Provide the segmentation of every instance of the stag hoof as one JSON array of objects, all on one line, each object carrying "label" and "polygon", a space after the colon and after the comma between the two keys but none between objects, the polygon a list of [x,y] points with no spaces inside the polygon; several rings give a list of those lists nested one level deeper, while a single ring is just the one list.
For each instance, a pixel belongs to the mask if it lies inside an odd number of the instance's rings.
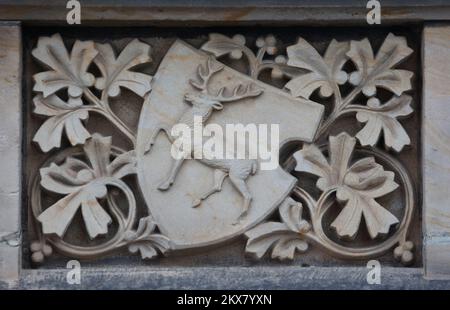
[{"label": "stag hoof", "polygon": [[200,206],[201,202],[202,202],[202,200],[197,198],[198,199],[194,199],[192,203],[192,208],[196,208],[196,207]]},{"label": "stag hoof", "polygon": [[243,219],[246,217],[247,213],[247,211],[243,211],[240,215],[232,224],[233,225],[237,225],[241,224]]},{"label": "stag hoof", "polygon": [[159,185],[158,189],[163,191],[169,189],[171,186],[173,182],[172,183],[169,179],[169,181],[165,181]]},{"label": "stag hoof", "polygon": [[242,219],[241,216],[237,218],[232,224],[233,226],[240,225],[242,223]]}]

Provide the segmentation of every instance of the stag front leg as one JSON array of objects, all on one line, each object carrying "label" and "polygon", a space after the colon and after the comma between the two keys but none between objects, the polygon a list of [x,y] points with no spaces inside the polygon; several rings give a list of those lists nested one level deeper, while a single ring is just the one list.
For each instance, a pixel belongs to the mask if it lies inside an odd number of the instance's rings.
[{"label": "stag front leg", "polygon": [[159,185],[158,189],[161,190],[165,190],[169,189],[174,182],[175,178],[179,171],[185,159],[183,158],[181,159],[175,160],[173,164],[170,172],[167,178]]}]

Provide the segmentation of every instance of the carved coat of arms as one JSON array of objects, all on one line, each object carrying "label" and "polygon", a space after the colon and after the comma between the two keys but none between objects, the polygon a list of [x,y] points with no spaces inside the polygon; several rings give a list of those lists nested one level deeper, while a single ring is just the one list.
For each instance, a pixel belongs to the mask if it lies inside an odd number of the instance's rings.
[{"label": "carved coat of arms", "polygon": [[[253,124],[269,124],[276,123],[280,125],[280,141],[284,143],[294,140],[312,142],[322,117],[323,106],[307,100],[294,98],[274,87],[255,80],[219,63],[215,60],[211,60],[205,52],[197,50],[181,41],[176,41],[164,57],[153,80],[152,91],[144,103],[139,124],[137,143],[138,174],[140,186],[151,213],[159,224],[159,228],[171,239],[176,248],[187,248],[213,244],[240,235],[273,212],[280,203],[288,196],[297,181],[281,168],[265,171],[258,168],[258,160],[223,159],[207,160],[196,159],[178,160],[171,159],[170,127],[181,122],[193,125],[194,115],[203,115],[203,122],[212,122],[224,126],[228,123]],[[191,208],[192,204],[210,191],[216,185],[218,193],[208,196],[199,207]],[[237,224],[236,221],[244,211],[245,215]],[[155,135],[163,128],[166,134]],[[218,93],[223,86],[230,89]],[[203,93],[202,97],[196,96],[194,92]],[[232,91],[239,86],[243,91]],[[193,79],[201,79],[198,83],[192,82]],[[153,145],[148,152],[149,142]]]},{"label": "carved coat of arms", "polygon": [[[42,37],[31,54],[49,70],[35,74],[34,113],[46,117],[33,139],[44,153],[61,147],[64,135],[72,147],[52,154],[31,183],[31,209],[37,233],[36,241],[31,243],[32,261],[40,263],[56,249],[65,255],[82,258],[94,258],[124,247],[147,258],[178,251],[215,245],[240,236],[247,237],[246,251],[259,258],[271,251],[271,258],[292,259],[296,252],[304,252],[312,242],[339,257],[357,259],[378,256],[395,247],[394,256],[405,264],[413,262],[413,244],[407,238],[415,201],[412,184],[407,171],[393,155],[376,147],[382,134],[385,148],[399,153],[411,140],[398,119],[412,113],[411,97],[403,93],[411,89],[412,72],[395,67],[412,53],[404,38],[389,34],[376,54],[368,40],[342,42],[332,41],[323,56],[303,38],[286,49],[286,55],[277,55],[276,39],[271,35],[256,40],[257,53],[246,46],[245,37],[237,35],[230,38],[220,34],[211,34],[207,42],[198,49],[181,40],[175,40],[165,54],[153,76],[135,71],[136,66],[151,61],[151,46],[136,39],[128,43],[117,56],[111,44],[99,44],[92,41],[76,41],[69,53],[60,35]],[[172,130],[176,124],[184,124],[188,132],[194,134],[196,121],[202,125],[214,124],[224,128],[228,124],[278,124],[277,148],[294,141],[302,145],[285,164],[297,172],[317,177],[314,185],[321,194],[313,195],[297,184],[297,178],[278,165],[273,169],[261,169],[262,158],[198,157],[195,150],[200,143],[193,141],[188,151],[176,143],[177,137]],[[124,87],[141,97],[143,104],[136,132],[111,109],[110,99],[121,95]],[[112,138],[91,132],[84,126],[91,112],[102,116],[129,140],[131,147],[125,150],[115,146]],[[354,113],[363,127],[353,136],[345,132],[328,137],[328,130],[337,118]],[[70,227],[79,211],[89,244],[82,245],[69,241]],[[401,215],[376,200],[401,188],[403,196]],[[249,69],[247,75],[222,62],[224,55],[236,59],[245,56]],[[363,229],[373,243],[360,247],[348,246],[338,240],[353,241]],[[260,80],[259,74],[269,71],[272,78],[288,80],[281,89]],[[333,106],[325,117],[324,105],[309,99],[313,93],[333,100]],[[383,103],[377,96],[378,87],[393,93],[391,99]],[[136,190],[142,195],[147,215],[138,218],[139,208]],[[137,174],[138,190],[127,184],[127,176]],[[44,191],[55,195],[46,206],[42,198]],[[332,218],[324,220],[332,208],[340,208]],[[353,63],[354,71],[347,73],[345,63]],[[367,102],[357,102],[361,96],[368,97]],[[328,145],[317,145],[319,138]],[[341,85],[346,85],[347,91],[341,92]],[[112,194],[111,187],[121,194]]]}]

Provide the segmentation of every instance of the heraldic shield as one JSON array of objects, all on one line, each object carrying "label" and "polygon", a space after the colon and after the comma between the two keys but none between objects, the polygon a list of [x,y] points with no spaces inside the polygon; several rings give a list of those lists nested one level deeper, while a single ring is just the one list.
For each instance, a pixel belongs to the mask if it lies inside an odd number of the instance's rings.
[{"label": "heraldic shield", "polygon": [[[221,63],[207,54],[178,39],[165,55],[153,80],[152,90],[146,99],[141,112],[138,129],[137,143],[138,177],[140,187],[149,209],[159,228],[172,242],[174,251],[212,245],[240,235],[269,216],[290,193],[297,180],[280,167],[270,170],[259,169],[261,159],[251,160],[233,159],[209,162],[196,159],[175,160],[171,152],[172,147],[171,128],[181,122],[192,126],[193,116],[200,115],[200,120],[206,124],[213,123],[224,127],[228,124],[268,124],[279,124],[279,146],[294,140],[312,142],[323,115],[323,106],[311,101],[295,98],[275,87],[249,77]],[[212,103],[208,92],[215,94]],[[203,109],[209,103],[209,109]]]}]

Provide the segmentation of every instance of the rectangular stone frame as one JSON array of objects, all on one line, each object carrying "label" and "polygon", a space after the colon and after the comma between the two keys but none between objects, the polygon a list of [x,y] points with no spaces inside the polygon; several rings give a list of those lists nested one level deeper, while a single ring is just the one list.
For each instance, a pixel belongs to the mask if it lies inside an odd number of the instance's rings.
[{"label": "rectangular stone frame", "polygon": [[21,228],[20,215],[22,207],[21,198],[21,175],[22,113],[21,90],[22,63],[21,29],[18,23],[0,23],[0,78],[0,114],[2,118],[0,125],[0,210],[1,214],[0,219],[0,280],[9,282],[17,280],[20,272],[21,256]]},{"label": "rectangular stone frame", "polygon": [[430,279],[450,278],[450,158],[450,24],[426,25],[423,32],[423,68],[422,137],[423,187],[424,253],[425,276]]},{"label": "rectangular stone frame", "polygon": [[[310,289],[381,288],[428,289],[450,288],[450,217],[435,215],[443,213],[449,215],[450,187],[450,157],[447,144],[442,142],[443,137],[435,132],[450,133],[450,23],[433,25],[432,21],[450,21],[450,4],[444,4],[440,1],[409,1],[406,5],[400,1],[383,1],[382,18],[383,25],[413,22],[424,22],[423,45],[423,90],[422,113],[423,135],[422,146],[423,180],[424,268],[382,268],[381,285],[369,285],[366,280],[367,269],[348,267],[315,267],[301,268],[294,266],[217,267],[175,268],[142,267],[130,269],[124,267],[98,268],[87,268],[82,270],[82,284],[76,288],[101,288],[159,289],[169,288],[188,289],[256,289],[261,288]],[[67,270],[21,269],[20,216],[23,206],[21,200],[21,132],[22,126],[21,73],[21,24],[32,25],[52,24],[65,25],[66,6],[60,2],[38,7],[28,0],[18,4],[14,1],[1,1],[0,7],[0,114],[3,118],[0,124],[0,176],[0,288],[75,288],[66,281]],[[361,1],[342,1],[340,7],[333,1],[317,0],[312,5],[310,1],[248,1],[245,5],[240,1],[229,1],[214,5],[209,1],[199,1],[183,8],[183,1],[173,1],[169,5],[163,1],[137,1],[123,6],[111,5],[106,1],[97,0],[83,6],[82,17],[84,26],[154,25],[167,26],[183,24],[216,26],[221,25],[250,25],[255,23],[269,25],[365,25],[367,10]],[[444,281],[428,281],[431,279],[447,279]]]}]

